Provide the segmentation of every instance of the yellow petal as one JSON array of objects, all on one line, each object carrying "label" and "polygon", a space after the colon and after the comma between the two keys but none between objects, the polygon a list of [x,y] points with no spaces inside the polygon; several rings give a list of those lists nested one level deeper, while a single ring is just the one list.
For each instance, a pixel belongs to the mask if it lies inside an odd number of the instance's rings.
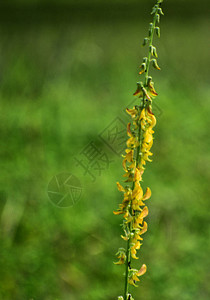
[{"label": "yellow petal", "polygon": [[150,143],[153,138],[152,134],[151,134],[147,131],[146,131],[143,136],[144,136],[144,142],[149,143]]},{"label": "yellow petal", "polygon": [[137,242],[134,247],[136,248],[134,249],[140,249],[141,244],[140,243],[138,240]]},{"label": "yellow petal", "polygon": [[126,112],[133,118],[135,118],[138,113],[138,112],[135,108],[134,106],[133,109],[130,109],[126,108]]},{"label": "yellow petal", "polygon": [[151,196],[151,190],[148,186],[146,189],[146,191],[143,197],[143,200],[148,200]]},{"label": "yellow petal", "polygon": [[134,286],[134,287],[138,287],[135,283],[133,279],[134,278],[130,278],[128,281],[128,283]]},{"label": "yellow petal", "polygon": [[145,120],[146,119],[145,108],[141,111],[140,118],[140,120],[144,119]]},{"label": "yellow petal", "polygon": [[131,253],[131,257],[134,259],[139,259],[136,255],[135,253]]},{"label": "yellow petal", "polygon": [[150,92],[152,96],[157,96],[158,95],[154,88],[154,86],[152,82],[150,80],[148,84],[149,89],[149,93]]},{"label": "yellow petal", "polygon": [[145,264],[143,264],[139,271],[138,270],[137,276],[141,276],[145,274],[147,270],[147,268]]},{"label": "yellow petal", "polygon": [[136,181],[135,183],[135,187],[132,193],[132,198],[134,199],[135,197],[138,201],[139,200],[143,197],[143,191],[139,183]]},{"label": "yellow petal", "polygon": [[122,235],[121,234],[121,238],[125,240],[126,242],[128,239],[128,237],[126,237]]},{"label": "yellow petal", "polygon": [[118,262],[114,262],[115,265],[120,265],[125,263],[126,262],[122,259],[121,258]]},{"label": "yellow petal", "polygon": [[145,218],[148,214],[149,213],[148,208],[149,207],[145,206],[139,216],[140,220],[141,219]]},{"label": "yellow petal", "polygon": [[114,211],[112,212],[116,215],[119,215],[124,213],[124,212],[120,210],[118,211]]},{"label": "yellow petal", "polygon": [[133,137],[130,126],[131,126],[131,123],[128,123],[127,126],[127,134],[129,137]]},{"label": "yellow petal", "polygon": [[125,192],[125,189],[122,187],[123,186],[118,183],[120,182],[117,182],[117,186],[119,191],[124,192]]},{"label": "yellow petal", "polygon": [[148,228],[147,223],[144,221],[142,229],[140,231],[140,235],[144,234],[147,230]]},{"label": "yellow petal", "polygon": [[133,276],[133,280],[137,281],[141,281],[140,280],[135,273]]},{"label": "yellow petal", "polygon": [[141,174],[139,169],[137,167],[135,170],[134,177],[134,181],[141,181],[142,177],[141,179]]}]

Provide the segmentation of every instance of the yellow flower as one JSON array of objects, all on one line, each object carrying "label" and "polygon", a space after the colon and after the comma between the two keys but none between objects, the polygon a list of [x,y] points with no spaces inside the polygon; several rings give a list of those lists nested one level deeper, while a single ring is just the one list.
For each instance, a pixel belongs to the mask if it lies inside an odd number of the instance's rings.
[{"label": "yellow flower", "polygon": [[135,171],[134,175],[134,179],[132,180],[137,181],[141,181],[142,179],[141,172],[139,168],[136,168]]},{"label": "yellow flower", "polygon": [[126,172],[123,176],[123,177],[127,177],[127,181],[126,179],[125,182],[132,182],[133,180],[133,171],[131,170],[128,171],[127,169]]},{"label": "yellow flower", "polygon": [[125,188],[121,185],[119,184],[121,183],[117,182],[117,186],[119,191],[122,192],[124,192],[124,198],[122,203],[120,204],[119,205],[119,209],[117,209],[117,211],[112,212],[116,215],[125,214],[124,217],[125,218],[127,218],[129,202],[131,201],[132,191],[130,188]]},{"label": "yellow flower", "polygon": [[151,196],[151,191],[149,187],[148,188],[147,186],[146,191],[143,197],[143,200],[148,200]]},{"label": "yellow flower", "polygon": [[132,193],[132,198],[137,200],[141,200],[141,199],[143,196],[143,191],[141,187],[139,181],[138,183],[136,180],[134,189]]},{"label": "yellow flower", "polygon": [[143,135],[144,139],[144,142],[149,144],[151,141],[152,139],[153,141],[153,137],[151,133],[147,130],[146,130]]},{"label": "yellow flower", "polygon": [[137,280],[139,283],[140,279],[137,277],[139,277],[145,274],[147,269],[146,265],[144,263],[141,268],[139,269],[141,270],[131,269],[129,272],[129,281],[128,279],[129,284],[133,285],[133,286],[137,287],[136,282]]},{"label": "yellow flower", "polygon": [[119,260],[118,262],[114,262],[114,264],[118,265],[123,264],[125,263],[126,259],[125,249],[123,248],[119,248],[118,252],[116,253],[117,257]]},{"label": "yellow flower", "polygon": [[147,270],[147,268],[145,264],[144,263],[136,275],[139,276],[141,276],[145,274]]},{"label": "yellow flower", "polygon": [[148,93],[152,96],[157,96],[158,95],[154,88],[154,84],[151,80],[151,78],[148,82],[148,89],[149,89]]},{"label": "yellow flower", "polygon": [[143,219],[147,216],[149,211],[148,212],[148,208],[146,205],[142,210],[135,218],[135,225],[137,225],[136,228],[140,228],[139,227],[137,224],[141,224],[140,225],[143,223]]},{"label": "yellow flower", "polygon": [[138,218],[143,220],[148,214],[149,213],[148,208],[149,207],[145,206],[139,216],[140,217]]},{"label": "yellow flower", "polygon": [[145,233],[147,231],[148,227],[147,223],[144,221],[143,226],[142,226],[139,234],[141,235]]},{"label": "yellow flower", "polygon": [[147,110],[147,122],[151,125],[152,129],[156,124],[156,119],[154,115],[150,109],[149,107]]},{"label": "yellow flower", "polygon": [[133,109],[130,109],[126,108],[126,112],[134,119],[135,119],[138,113],[138,111],[134,106]]},{"label": "yellow flower", "polygon": [[135,148],[139,146],[138,138],[133,136],[129,138],[126,143],[127,147],[129,148],[133,147],[131,148]]},{"label": "yellow flower", "polygon": [[136,251],[135,247],[131,247],[131,257],[134,259],[139,259],[136,255],[137,251]]},{"label": "yellow flower", "polygon": [[122,164],[125,171],[127,171],[127,167],[126,164],[127,162],[132,163],[133,161],[134,150],[128,149],[125,150],[126,153],[125,157],[123,154],[124,159]]},{"label": "yellow flower", "polygon": [[125,190],[122,185],[121,186],[119,182],[117,182],[117,186],[119,191],[124,192],[125,192]]}]

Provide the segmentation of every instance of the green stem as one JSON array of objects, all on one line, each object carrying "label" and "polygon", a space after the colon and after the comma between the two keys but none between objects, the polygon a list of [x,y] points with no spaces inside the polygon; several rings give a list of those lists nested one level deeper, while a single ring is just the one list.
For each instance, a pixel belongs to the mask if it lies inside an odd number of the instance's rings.
[{"label": "green stem", "polygon": [[[124,300],[127,300],[128,292],[128,280],[129,270],[131,262],[130,243],[130,236],[127,242],[126,259],[125,266],[126,270],[125,275],[125,283],[124,296]],[[138,166],[140,160],[141,154],[140,149],[141,151],[142,141],[142,134],[141,123],[139,123],[138,138],[139,142],[139,146],[137,147],[136,156],[136,166]],[[148,60],[147,60],[145,76],[144,85],[146,88],[147,84],[148,76],[149,72],[150,62],[152,54],[151,51],[149,51],[148,56]],[[149,50],[151,45],[152,46],[154,34],[156,23],[157,17],[157,13],[158,9],[157,9],[155,14],[154,15],[153,22],[150,39],[149,46]],[[142,107],[142,110],[145,106],[145,99],[146,101],[145,95],[142,100],[142,103],[140,103],[140,107]],[[130,222],[129,228],[129,232],[131,232],[132,231],[131,224]],[[132,190],[134,189],[134,183],[133,181]]]},{"label": "green stem", "polygon": [[[129,268],[129,264],[131,259],[130,258],[130,237],[127,242],[126,260],[126,264],[125,262],[126,267],[125,282],[124,298],[125,299],[127,300],[128,290],[128,278]],[[130,231],[130,228],[129,229]]]},{"label": "green stem", "polygon": [[[159,9],[157,9],[155,14],[154,14],[152,29],[150,38],[149,47],[150,50],[151,45],[152,47],[154,34],[156,24],[157,16],[157,10]],[[145,88],[147,85],[148,76],[149,72],[150,62],[152,54],[149,50],[147,63],[146,65],[145,80]],[[144,103],[144,100],[143,101]]]}]

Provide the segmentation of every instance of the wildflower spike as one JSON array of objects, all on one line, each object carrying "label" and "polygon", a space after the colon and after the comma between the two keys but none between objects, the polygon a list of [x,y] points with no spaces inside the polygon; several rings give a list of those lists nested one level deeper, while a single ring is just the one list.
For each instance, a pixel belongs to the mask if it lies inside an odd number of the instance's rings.
[{"label": "wildflower spike", "polygon": [[139,103],[132,108],[125,108],[131,119],[127,126],[127,132],[128,138],[126,144],[126,148],[122,164],[125,172],[123,176],[127,185],[124,186],[117,182],[117,188],[123,195],[123,199],[118,208],[114,213],[116,215],[122,215],[123,221],[122,226],[124,233],[121,237],[127,244],[127,249],[120,248],[117,254],[118,261],[114,263],[120,265],[125,264],[125,283],[124,296],[119,296],[117,300],[134,300],[129,291],[129,285],[137,286],[136,282],[140,281],[139,277],[146,273],[147,268],[144,263],[140,269],[133,269],[131,265],[134,260],[139,260],[138,253],[143,243],[143,235],[148,231],[148,225],[145,220],[149,213],[148,206],[145,205],[145,201],[151,198],[151,190],[148,186],[145,190],[142,184],[142,178],[146,168],[147,163],[152,161],[150,157],[154,154],[151,151],[154,138],[154,128],[156,124],[156,118],[152,110],[152,103],[155,97],[158,95],[154,87],[154,83],[149,75],[149,68],[151,64],[156,69],[160,70],[157,60],[157,51],[153,43],[155,33],[160,38],[160,29],[157,25],[160,21],[160,17],[163,13],[160,7],[163,0],[158,0],[152,10],[153,20],[149,25],[149,36],[144,38],[143,45],[148,47],[148,55],[144,57],[140,67],[139,76],[144,76],[144,80],[137,82],[137,88],[133,95],[139,99]]}]

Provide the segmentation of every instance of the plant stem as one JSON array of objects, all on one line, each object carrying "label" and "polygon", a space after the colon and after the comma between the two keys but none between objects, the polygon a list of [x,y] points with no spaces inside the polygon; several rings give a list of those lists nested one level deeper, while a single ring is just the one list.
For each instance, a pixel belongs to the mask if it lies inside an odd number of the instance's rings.
[{"label": "plant stem", "polygon": [[[151,33],[149,45],[149,50],[150,48],[151,47],[153,43],[154,31],[156,24],[157,17],[157,13],[154,14],[154,15],[152,28]],[[146,88],[148,78],[150,63],[151,58],[152,54],[150,50],[149,52],[148,55],[147,65],[146,66],[145,79],[145,83],[144,84]],[[143,101],[144,103],[144,98]]]}]

